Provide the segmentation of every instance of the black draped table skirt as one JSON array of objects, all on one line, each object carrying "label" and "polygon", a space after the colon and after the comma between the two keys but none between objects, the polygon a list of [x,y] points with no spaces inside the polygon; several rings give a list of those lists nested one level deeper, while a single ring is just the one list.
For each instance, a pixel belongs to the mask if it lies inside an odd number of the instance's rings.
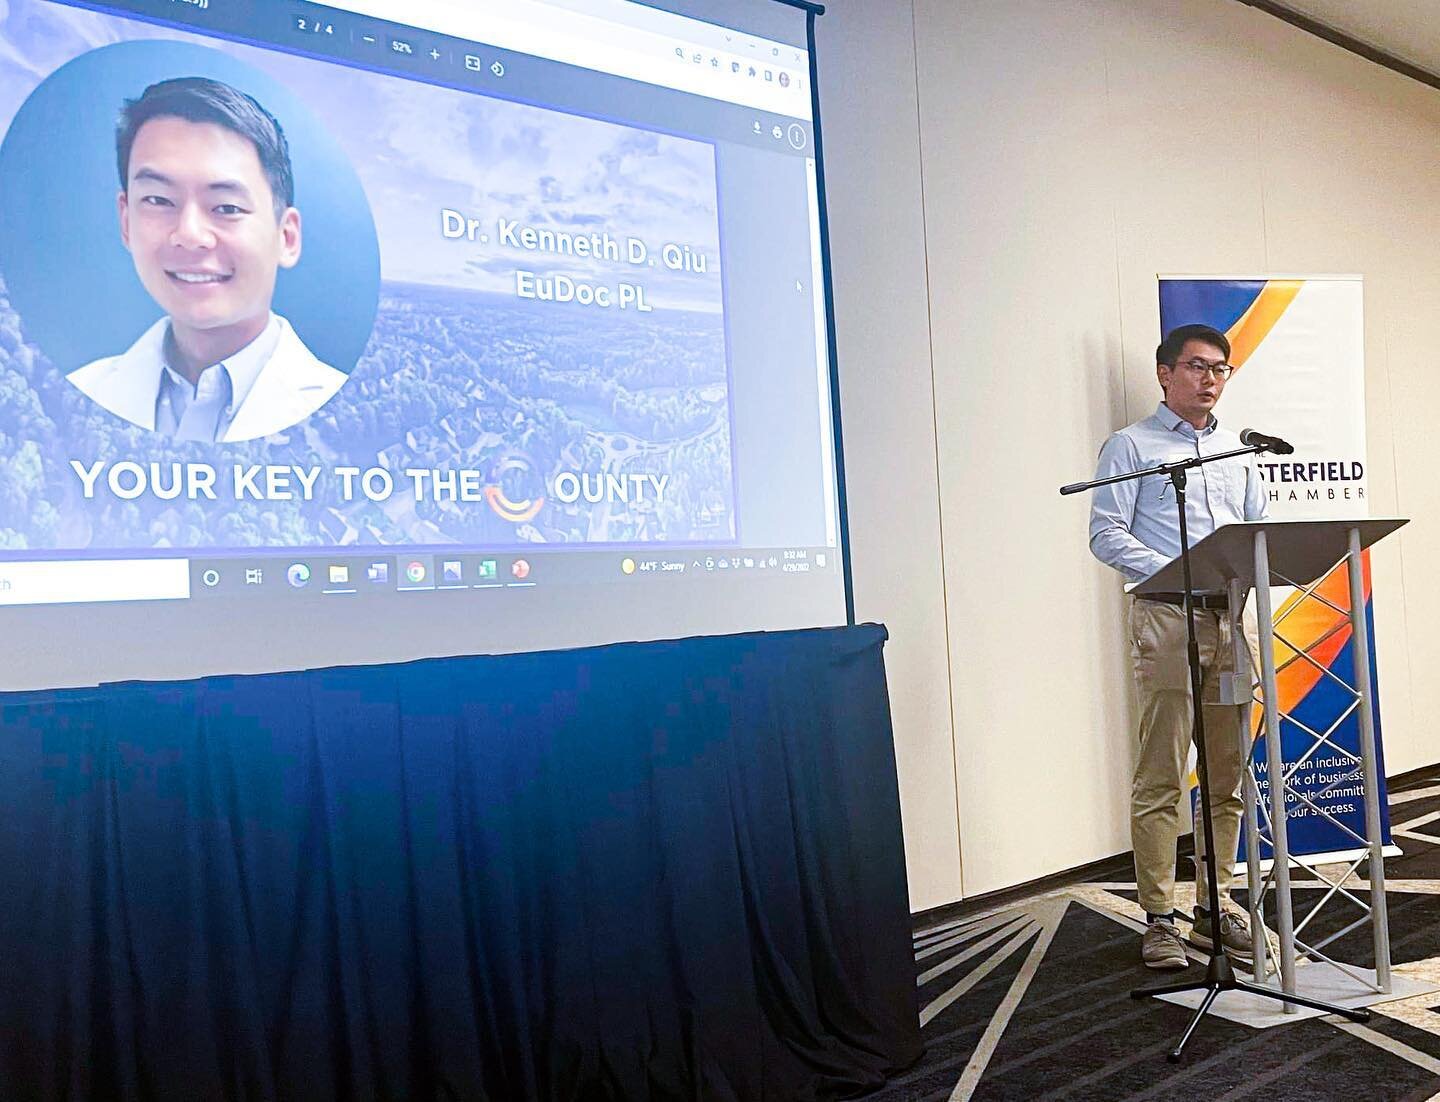
[{"label": "black draped table skirt", "polygon": [[920,1055],[895,766],[882,657],[884,628],[863,626],[519,654],[0,696],[0,1096],[6,1099],[546,1100],[817,1099],[859,1094]]}]

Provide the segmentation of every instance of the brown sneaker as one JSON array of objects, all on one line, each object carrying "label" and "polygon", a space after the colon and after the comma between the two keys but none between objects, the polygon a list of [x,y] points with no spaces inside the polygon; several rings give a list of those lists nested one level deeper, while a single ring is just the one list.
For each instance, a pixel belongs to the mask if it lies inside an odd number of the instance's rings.
[{"label": "brown sneaker", "polygon": [[[1253,946],[1247,916],[1237,910],[1221,909],[1218,921],[1221,949],[1236,964],[1253,965]],[[1211,927],[1212,914],[1197,907],[1189,941],[1195,947],[1209,953],[1214,945],[1214,933]]]},{"label": "brown sneaker", "polygon": [[1144,933],[1141,946],[1143,962],[1147,967],[1158,970],[1177,970],[1187,968],[1188,962],[1180,932],[1172,920],[1163,919],[1150,922]]}]

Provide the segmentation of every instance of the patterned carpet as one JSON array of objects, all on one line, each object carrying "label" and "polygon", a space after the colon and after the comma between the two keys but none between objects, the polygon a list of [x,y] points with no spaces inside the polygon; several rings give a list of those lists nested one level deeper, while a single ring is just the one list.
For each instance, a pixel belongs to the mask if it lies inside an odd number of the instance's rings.
[{"label": "patterned carpet", "polygon": [[[1377,1005],[1370,1023],[1359,1026],[1329,1015],[1262,1030],[1207,1016],[1178,1065],[1165,1060],[1190,1018],[1190,1010],[1153,999],[1133,1000],[1128,993],[1136,986],[1203,977],[1203,959],[1197,955],[1187,971],[1159,976],[1138,963],[1141,914],[1128,858],[1105,869],[1103,879],[1045,893],[996,908],[927,915],[914,938],[925,1055],[917,1066],[867,1098],[876,1102],[920,1100],[1166,1100],[1182,1098],[1394,1102],[1440,1099],[1440,993]],[[1391,793],[1392,823],[1404,855],[1385,863],[1394,973],[1440,985],[1440,770]],[[1326,952],[1341,961],[1373,967],[1369,925],[1337,939]],[[1308,930],[1317,937],[1343,928],[1361,914],[1347,903],[1331,901]],[[1324,893],[1298,879],[1293,894],[1297,922]],[[1363,865],[1349,885],[1363,898],[1369,885]]]}]

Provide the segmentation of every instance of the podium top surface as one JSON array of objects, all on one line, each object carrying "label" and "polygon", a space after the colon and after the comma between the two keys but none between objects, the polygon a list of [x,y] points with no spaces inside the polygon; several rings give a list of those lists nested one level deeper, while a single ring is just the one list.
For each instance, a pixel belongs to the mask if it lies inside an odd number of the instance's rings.
[{"label": "podium top surface", "polygon": [[[1191,573],[1196,591],[1217,591],[1226,589],[1232,579],[1239,579],[1247,588],[1255,586],[1255,537],[1258,532],[1265,532],[1271,585],[1306,585],[1325,574],[1349,552],[1349,530],[1358,529],[1361,549],[1367,548],[1409,522],[1404,518],[1358,518],[1333,520],[1271,520],[1227,524],[1191,547]],[[1134,594],[1181,592],[1184,588],[1182,562],[1178,557],[1131,589]]]}]

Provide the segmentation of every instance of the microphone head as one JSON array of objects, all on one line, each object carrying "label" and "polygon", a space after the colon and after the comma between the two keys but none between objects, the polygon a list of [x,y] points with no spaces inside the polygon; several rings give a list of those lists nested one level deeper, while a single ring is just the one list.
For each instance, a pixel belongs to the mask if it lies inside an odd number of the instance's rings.
[{"label": "microphone head", "polygon": [[1245,428],[1239,434],[1242,444],[1248,447],[1260,446],[1265,450],[1277,455],[1288,455],[1294,452],[1294,446],[1282,439],[1262,433],[1257,430]]}]

